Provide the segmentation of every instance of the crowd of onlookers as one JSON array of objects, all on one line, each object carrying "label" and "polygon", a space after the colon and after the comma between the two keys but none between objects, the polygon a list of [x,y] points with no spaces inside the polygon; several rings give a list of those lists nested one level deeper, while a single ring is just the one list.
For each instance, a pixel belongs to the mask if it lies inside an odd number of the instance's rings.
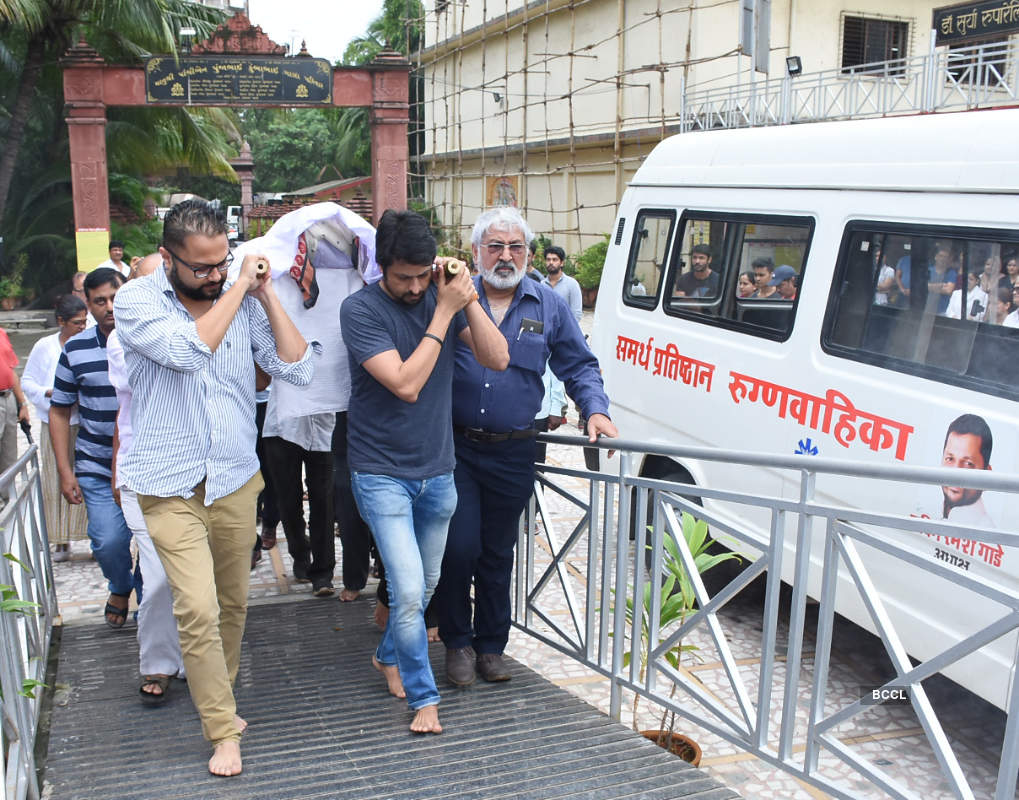
[{"label": "crowd of onlookers", "polygon": [[[934,242],[927,271],[927,297],[939,316],[1002,325],[1008,327],[1019,327],[1019,262],[1015,253],[1006,253],[1002,256],[988,254],[978,269],[963,270],[962,265],[962,249],[953,246],[951,242]],[[909,306],[913,273],[911,255],[901,256],[892,267],[879,246],[874,254],[876,288],[874,299],[876,305],[905,308]],[[963,285],[963,274],[965,274],[965,291]]]},{"label": "crowd of onlookers", "polygon": [[[927,302],[940,316],[1019,328],[1019,257],[1014,253],[986,256],[980,270],[962,270],[962,250],[947,242],[937,242],[932,245],[927,273]],[[736,297],[741,300],[793,301],[797,298],[800,276],[796,268],[787,264],[776,265],[771,256],[759,256],[752,259],[751,268],[737,275]],[[876,245],[873,252],[875,305],[909,308],[913,273],[910,254],[900,257],[894,266],[888,263],[881,247]],[[712,267],[713,248],[705,244],[695,244],[690,249],[690,268],[677,275],[672,294],[673,298],[710,298],[720,296],[721,273]],[[631,290],[631,294],[646,293],[639,287]]]}]

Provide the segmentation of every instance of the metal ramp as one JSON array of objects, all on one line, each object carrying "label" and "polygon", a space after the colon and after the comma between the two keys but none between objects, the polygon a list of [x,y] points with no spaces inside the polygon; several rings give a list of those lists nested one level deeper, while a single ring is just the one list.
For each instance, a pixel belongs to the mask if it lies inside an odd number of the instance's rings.
[{"label": "metal ramp", "polygon": [[[513,680],[499,685],[479,682],[464,691],[444,685],[440,677],[442,735],[422,737],[408,733],[410,714],[404,701],[389,697],[383,681],[368,662],[379,635],[371,620],[372,604],[305,599],[250,607],[237,691],[238,709],[250,724],[243,742],[244,774],[232,779],[213,778],[204,768],[210,753],[184,683],[173,681],[171,700],[162,708],[144,708],[137,697],[137,645],[133,629],[113,632],[101,624],[69,626],[62,630],[55,700],[45,767],[45,796],[57,800],[175,800],[179,798],[303,798],[485,798],[624,798],[722,800],[739,796],[516,662],[510,662]],[[433,644],[431,656],[437,676],[443,675],[443,647]]]}]

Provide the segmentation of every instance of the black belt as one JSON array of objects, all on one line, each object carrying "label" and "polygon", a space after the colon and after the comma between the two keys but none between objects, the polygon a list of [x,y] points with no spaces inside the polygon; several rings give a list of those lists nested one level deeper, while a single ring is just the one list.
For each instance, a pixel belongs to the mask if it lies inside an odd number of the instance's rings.
[{"label": "black belt", "polygon": [[454,432],[462,436],[470,441],[482,443],[493,443],[511,440],[527,439],[534,438],[537,432],[533,429],[528,429],[497,433],[478,428],[471,428],[454,425]]},{"label": "black belt", "polygon": [[10,388],[8,389],[0,389],[0,397],[3,397],[7,395],[11,392],[14,391]]}]

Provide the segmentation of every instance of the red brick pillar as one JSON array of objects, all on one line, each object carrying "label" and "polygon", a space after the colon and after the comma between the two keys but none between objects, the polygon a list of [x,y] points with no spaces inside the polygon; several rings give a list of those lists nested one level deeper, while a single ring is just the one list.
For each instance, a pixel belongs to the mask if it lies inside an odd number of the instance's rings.
[{"label": "red brick pillar", "polygon": [[409,79],[410,65],[402,55],[392,51],[382,51],[372,63],[371,155],[372,161],[372,204],[375,224],[386,209],[404,210],[407,205],[408,139],[409,107]]},{"label": "red brick pillar", "polygon": [[62,62],[65,103],[67,104],[73,202],[78,269],[90,270],[107,258],[110,226],[105,136],[106,115],[103,97],[103,60],[83,41],[70,49]]},{"label": "red brick pillar", "polygon": [[239,238],[242,242],[248,238],[247,234],[248,216],[253,203],[253,193],[252,189],[253,179],[253,167],[254,163],[250,147],[247,141],[243,141],[239,156],[230,162],[239,178],[241,185],[241,194],[240,198],[241,210],[241,217],[239,223]]}]

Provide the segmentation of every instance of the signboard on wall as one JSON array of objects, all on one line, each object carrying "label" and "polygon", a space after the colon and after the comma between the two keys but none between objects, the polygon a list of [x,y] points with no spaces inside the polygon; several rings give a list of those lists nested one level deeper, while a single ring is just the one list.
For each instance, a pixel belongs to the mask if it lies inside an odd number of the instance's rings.
[{"label": "signboard on wall", "polygon": [[146,98],[149,103],[169,103],[215,105],[251,105],[255,104],[328,106],[332,104],[332,68],[327,60],[307,57],[181,56],[178,63],[166,55],[148,58],[145,65]]},{"label": "signboard on wall", "polygon": [[1019,0],[990,0],[983,2],[972,2],[936,8],[932,11],[932,27],[936,34],[936,45],[956,44],[993,36],[1002,37],[1019,31]]}]

